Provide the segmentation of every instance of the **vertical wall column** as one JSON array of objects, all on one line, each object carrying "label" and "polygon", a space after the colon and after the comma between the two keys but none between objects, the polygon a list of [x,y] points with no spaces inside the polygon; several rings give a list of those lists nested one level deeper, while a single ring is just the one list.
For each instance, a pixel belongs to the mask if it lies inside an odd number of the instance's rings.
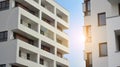
[{"label": "vertical wall column", "polygon": [[39,5],[41,5],[41,0],[39,0]]},{"label": "vertical wall column", "polygon": [[55,67],[56,67],[56,61],[53,62],[54,66]]},{"label": "vertical wall column", "polygon": [[[55,16],[55,28],[57,31],[57,21]],[[56,16],[56,7],[54,7],[54,13]],[[54,38],[55,40],[54,40],[56,43],[56,33],[54,34]]]},{"label": "vertical wall column", "polygon": [[8,41],[12,39],[14,39],[13,32],[12,31],[8,31],[8,38],[7,36],[8,40],[7,38]]},{"label": "vertical wall column", "polygon": [[39,65],[40,62],[39,57],[40,59],[40,54],[38,52],[37,58],[37,62]]},{"label": "vertical wall column", "polygon": [[13,67],[9,64],[6,64],[6,67]]},{"label": "vertical wall column", "polygon": [[9,6],[10,4],[9,8],[12,9],[14,6],[15,8],[15,1],[13,0],[9,0]]},{"label": "vertical wall column", "polygon": [[57,47],[55,45],[55,57],[57,54]]}]

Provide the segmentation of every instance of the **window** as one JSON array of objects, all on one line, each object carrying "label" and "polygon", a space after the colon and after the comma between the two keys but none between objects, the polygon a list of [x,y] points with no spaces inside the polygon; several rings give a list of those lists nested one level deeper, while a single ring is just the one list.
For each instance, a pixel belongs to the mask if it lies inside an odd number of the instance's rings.
[{"label": "window", "polygon": [[120,30],[116,30],[115,33],[116,45],[116,50],[119,51],[120,51],[120,33],[119,35]]},{"label": "window", "polygon": [[20,66],[12,65],[12,67],[18,67]]},{"label": "window", "polygon": [[118,6],[119,16],[120,14],[120,2]]},{"label": "window", "polygon": [[21,57],[21,50],[19,50],[19,57]]},{"label": "window", "polygon": [[84,0],[83,7],[83,11],[85,16],[89,16],[91,13],[91,5],[90,0]]},{"label": "window", "polygon": [[90,52],[91,53],[87,53],[87,58],[86,63],[86,67],[92,67],[92,53]]},{"label": "window", "polygon": [[2,31],[4,32],[0,32],[0,42],[5,41],[7,41],[7,31]]},{"label": "window", "polygon": [[43,35],[45,35],[45,32],[42,30],[40,30],[40,33]]},{"label": "window", "polygon": [[108,55],[107,50],[107,43],[105,41],[104,43],[100,43],[99,46],[99,55],[100,57],[107,56]]},{"label": "window", "polygon": [[27,59],[30,60],[30,55],[31,54],[27,53]]},{"label": "window", "polygon": [[6,64],[0,64],[0,67],[6,67]]},{"label": "window", "polygon": [[9,1],[1,1],[0,4],[0,10],[4,10],[9,8]]},{"label": "window", "polygon": [[28,27],[31,28],[31,24],[29,23],[28,22]]},{"label": "window", "polygon": [[106,13],[104,12],[102,13],[98,13],[98,26],[101,26],[106,25]]},{"label": "window", "polygon": [[40,64],[44,65],[44,59],[40,58]]},{"label": "window", "polygon": [[117,51],[120,51],[120,35],[119,35],[115,38],[117,38]]}]

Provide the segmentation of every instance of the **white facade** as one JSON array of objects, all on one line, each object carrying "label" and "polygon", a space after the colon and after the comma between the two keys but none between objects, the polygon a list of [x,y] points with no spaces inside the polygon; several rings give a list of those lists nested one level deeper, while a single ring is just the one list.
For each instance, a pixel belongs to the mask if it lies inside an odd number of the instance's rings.
[{"label": "white facade", "polygon": [[[119,18],[120,14],[120,4],[119,6],[120,1],[118,0],[85,0],[83,4],[84,8],[83,11],[84,9],[84,15],[86,12],[86,15],[84,17],[84,30],[86,38],[85,45],[85,49],[84,53],[85,55],[86,67],[120,67],[120,58],[119,58],[120,56],[119,47],[120,49],[119,45],[120,45],[119,41],[119,37],[118,37],[120,34],[120,22],[119,24],[120,16]],[[99,16],[101,15],[99,14],[105,14],[104,15],[105,17],[102,16],[104,20],[101,21],[101,22],[105,20],[105,24],[101,25],[98,24],[100,24],[99,21],[101,20]],[[88,2],[90,3],[86,5],[86,2]],[[101,47],[101,45],[104,45],[104,47]],[[103,54],[100,53],[104,52],[103,53]],[[89,27],[90,29],[87,28]],[[107,55],[104,55],[105,54]]]},{"label": "white facade", "polygon": [[64,55],[69,53],[69,38],[67,34],[63,31],[69,28],[69,12],[59,5],[53,0],[0,0],[0,67],[69,67],[69,62],[68,60],[64,58]]}]

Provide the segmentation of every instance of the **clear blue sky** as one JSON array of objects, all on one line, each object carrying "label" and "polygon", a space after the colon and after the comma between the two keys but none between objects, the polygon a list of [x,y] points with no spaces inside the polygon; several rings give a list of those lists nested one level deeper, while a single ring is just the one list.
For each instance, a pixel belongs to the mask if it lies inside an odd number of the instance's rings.
[{"label": "clear blue sky", "polygon": [[69,54],[65,56],[69,59],[70,63],[70,67],[84,67],[84,64],[83,51],[84,44],[82,39],[83,31],[82,33],[83,27],[83,20],[82,5],[82,0],[56,0],[58,3],[70,12],[70,28],[67,32],[70,38],[70,54]]}]

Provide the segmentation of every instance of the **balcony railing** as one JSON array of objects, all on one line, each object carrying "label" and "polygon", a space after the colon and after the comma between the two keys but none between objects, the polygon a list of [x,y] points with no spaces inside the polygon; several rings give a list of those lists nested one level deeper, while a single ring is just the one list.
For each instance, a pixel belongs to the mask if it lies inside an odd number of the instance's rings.
[{"label": "balcony railing", "polygon": [[0,11],[3,10],[9,9],[9,1],[8,0],[6,1],[1,1],[0,4]]},{"label": "balcony railing", "polygon": [[22,15],[21,18],[20,23],[24,26],[36,32],[38,32],[38,24],[30,19]]},{"label": "balcony railing", "polygon": [[[37,63],[37,54],[28,50],[25,49],[20,47],[19,50],[19,57],[25,60],[27,60]],[[24,54],[24,55],[23,56],[23,54]]]},{"label": "balcony railing", "polygon": [[45,0],[41,0],[41,6],[48,10],[49,11],[53,13],[54,13],[54,6],[50,4],[50,3]]},{"label": "balcony railing", "polygon": [[30,39],[17,33],[14,33],[14,39],[17,39],[29,44],[34,46],[38,47],[38,45],[37,41]]},{"label": "balcony railing", "polygon": [[32,14],[36,16],[37,17],[39,17],[39,10],[32,10],[29,8],[18,2],[15,2],[15,7],[20,7]]}]

